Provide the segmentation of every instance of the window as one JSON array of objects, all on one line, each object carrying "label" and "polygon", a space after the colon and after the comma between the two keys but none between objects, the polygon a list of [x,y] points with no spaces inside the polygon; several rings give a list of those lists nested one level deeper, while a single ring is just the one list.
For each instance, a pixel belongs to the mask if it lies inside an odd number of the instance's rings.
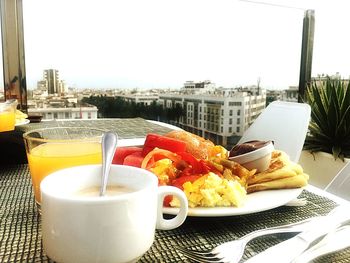
[{"label": "window", "polygon": [[[303,9],[315,9],[316,22],[312,74],[315,78],[319,74],[334,74],[338,72],[345,78],[350,75],[347,61],[350,56],[350,39],[344,36],[350,19],[347,13],[347,1],[334,0],[330,1],[284,1],[285,5],[298,8],[283,8],[278,6],[279,0],[269,0],[269,4],[263,5],[246,1],[223,0],[219,5],[216,0],[198,1],[179,0],[171,4],[167,1],[155,0],[132,0],[128,1],[114,0],[89,1],[77,0],[23,0],[25,56],[25,70],[28,90],[36,89],[43,76],[43,70],[52,68],[58,70],[65,89],[79,90],[89,88],[95,89],[109,87],[113,89],[130,88],[177,88],[189,78],[205,80],[208,76],[219,86],[227,87],[234,83],[243,83],[249,85],[256,82],[257,78],[261,78],[261,85],[275,89],[286,89],[291,85],[298,84],[300,59],[300,47],[302,32]],[[341,41],[330,41],[330,35],[338,35]],[[246,62],[247,54],[254,59],[248,66]],[[214,37],[202,41],[203,34]],[[263,42],[257,42],[256,39],[267,39]],[[206,58],[206,63],[202,63],[204,53]],[[215,55],[210,50],[219,50]],[[285,69],[276,76],[280,68]],[[237,37],[246,41],[236,41]],[[225,33],[234,31],[234,35]],[[190,37],[191,41],[182,41]],[[6,1],[20,3],[23,1]],[[191,63],[183,63],[184,59]],[[79,12],[83,7],[85,12]]]},{"label": "window", "polygon": [[240,127],[236,127],[236,132],[239,133],[240,131]]},{"label": "window", "polygon": [[20,109],[26,109],[27,105],[26,101],[25,84],[25,75],[23,45],[23,34],[21,6],[20,1],[10,1],[0,0],[1,22],[1,31],[2,41],[0,45],[1,52],[0,59],[1,59],[0,66],[1,71],[0,74],[0,101],[7,99],[17,99]]},{"label": "window", "polygon": [[237,116],[240,116],[240,112],[241,112],[239,108],[237,111]]},{"label": "window", "polygon": [[240,118],[237,118],[237,125],[241,124],[240,123]]},{"label": "window", "polygon": [[240,106],[243,104],[240,102],[229,102],[229,106]]}]

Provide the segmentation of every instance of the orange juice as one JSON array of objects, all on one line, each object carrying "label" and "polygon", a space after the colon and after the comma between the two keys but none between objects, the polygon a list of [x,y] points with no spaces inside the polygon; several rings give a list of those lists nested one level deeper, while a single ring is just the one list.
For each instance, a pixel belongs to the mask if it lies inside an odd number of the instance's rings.
[{"label": "orange juice", "polygon": [[6,110],[8,111],[4,111],[0,112],[0,132],[9,131],[14,130],[15,124],[15,112],[12,110]]},{"label": "orange juice", "polygon": [[29,167],[34,189],[35,199],[38,204],[41,204],[40,183],[44,177],[53,172],[62,169],[74,166],[89,164],[97,164],[102,163],[102,153],[101,144],[96,142],[80,142],[60,143],[45,143],[31,149],[31,151],[27,153]]}]

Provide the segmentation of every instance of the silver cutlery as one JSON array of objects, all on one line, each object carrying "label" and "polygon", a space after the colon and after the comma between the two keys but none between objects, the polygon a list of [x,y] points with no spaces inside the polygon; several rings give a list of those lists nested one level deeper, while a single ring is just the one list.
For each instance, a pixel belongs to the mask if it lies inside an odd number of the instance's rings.
[{"label": "silver cutlery", "polygon": [[255,256],[247,260],[246,263],[265,262],[270,262],[289,263],[306,250],[314,241],[328,233],[346,222],[348,222],[350,218],[349,210],[349,206],[339,206],[334,209],[326,216],[320,219],[319,223],[311,224],[310,230],[307,230],[287,240],[269,248]]},{"label": "silver cutlery", "polygon": [[103,134],[103,135],[101,143],[102,147],[102,175],[101,179],[100,196],[104,196],[106,191],[110,169],[112,162],[117,146],[118,139],[118,135],[116,133],[112,132],[107,132]]},{"label": "silver cutlery", "polygon": [[321,256],[338,251],[350,247],[350,238],[349,240],[350,232],[350,225],[345,225],[347,226],[340,227],[326,235],[321,241],[316,244],[305,251],[300,255],[291,262],[293,263],[307,263]]},{"label": "silver cutlery", "polygon": [[295,223],[269,228],[257,230],[253,232],[247,234],[239,239],[224,243],[218,246],[211,250],[207,251],[197,251],[184,248],[180,247],[176,247],[176,249],[188,258],[193,260],[193,261],[205,263],[218,262],[229,262],[233,263],[238,262],[242,257],[246,246],[248,242],[255,238],[265,235],[281,233],[286,233],[301,232],[306,230],[323,218],[322,216],[318,217],[311,218]]}]

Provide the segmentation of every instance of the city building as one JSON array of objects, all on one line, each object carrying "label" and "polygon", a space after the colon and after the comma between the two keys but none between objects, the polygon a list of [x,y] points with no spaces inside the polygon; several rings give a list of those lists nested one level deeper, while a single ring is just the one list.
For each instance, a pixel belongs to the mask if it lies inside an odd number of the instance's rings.
[{"label": "city building", "polygon": [[44,74],[43,75],[44,79],[46,82],[46,87],[49,95],[50,94],[56,94],[60,93],[59,74],[58,70],[52,69],[46,69],[48,70],[44,70]]},{"label": "city building", "polygon": [[228,147],[236,143],[243,133],[257,117],[265,107],[266,103],[266,92],[265,90],[255,86],[243,88],[217,88],[206,80],[206,88],[198,88],[197,92],[195,91],[196,83],[189,85],[187,81],[179,93],[165,94],[160,94],[158,103],[167,108],[175,107],[176,103],[180,105],[185,109],[186,115],[179,118],[178,123],[172,123],[186,130],[203,137],[211,140],[218,144]]},{"label": "city building", "polygon": [[282,98],[283,101],[294,102],[298,102],[299,90],[298,86],[290,86],[288,89],[284,90],[284,92]]},{"label": "city building", "polygon": [[210,92],[211,90],[215,89],[215,84],[208,80],[206,80],[202,82],[186,81],[182,89],[182,93],[185,94],[198,94]]},{"label": "city building", "polygon": [[132,102],[137,104],[150,105],[154,102],[157,102],[159,97],[159,95],[157,94],[151,94],[147,92],[148,93],[144,93],[126,94],[116,94],[115,97],[119,97],[123,99],[127,102],[132,103]]},{"label": "city building", "polygon": [[60,80],[59,71],[55,69],[47,69],[43,71],[43,79],[38,81],[37,84],[37,92],[41,92],[41,93],[45,92],[48,94],[64,94],[66,90],[65,83],[63,80]]},{"label": "city building", "polygon": [[41,115],[44,120],[61,119],[97,119],[98,113],[97,107],[86,103],[82,103],[78,100],[77,96],[71,95],[62,96],[54,95],[49,95],[45,92],[46,93],[36,93],[37,91],[33,91],[33,98],[28,100],[28,115]]},{"label": "city building", "polygon": [[62,119],[97,119],[98,115],[98,110],[96,106],[85,103],[81,103],[79,92],[67,92],[71,89],[66,90],[64,81],[59,79],[59,71],[54,69],[48,69],[43,71],[43,79],[37,82],[37,88],[28,93],[28,100],[27,102],[29,115],[41,115],[43,120]]},{"label": "city building", "polygon": [[44,120],[63,119],[97,119],[97,114],[98,110],[97,107],[90,105],[78,105],[75,107],[59,107],[33,108],[29,108],[27,112],[31,115],[42,115]]}]

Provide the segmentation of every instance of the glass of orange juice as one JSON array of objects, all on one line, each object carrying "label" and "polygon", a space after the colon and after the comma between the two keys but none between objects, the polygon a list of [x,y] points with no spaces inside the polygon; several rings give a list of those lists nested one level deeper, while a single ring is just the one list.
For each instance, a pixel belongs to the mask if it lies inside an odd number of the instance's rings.
[{"label": "glass of orange juice", "polygon": [[3,103],[0,103],[0,132],[10,131],[14,130],[15,124],[15,115],[17,103],[17,101],[7,101]]},{"label": "glass of orange juice", "polygon": [[25,143],[28,162],[30,172],[34,191],[35,199],[38,208],[40,212],[41,197],[40,186],[41,180],[51,173],[64,168],[88,164],[97,164],[102,163],[102,149],[101,142],[102,136],[105,130],[92,128],[80,127],[55,127],[51,128],[45,128],[28,131],[23,135]]}]

